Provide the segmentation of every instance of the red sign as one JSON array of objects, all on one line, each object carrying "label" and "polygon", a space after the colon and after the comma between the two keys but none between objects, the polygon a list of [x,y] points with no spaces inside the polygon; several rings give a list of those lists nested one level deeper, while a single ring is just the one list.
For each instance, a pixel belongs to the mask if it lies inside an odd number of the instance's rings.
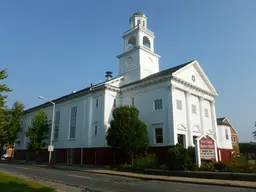
[{"label": "red sign", "polygon": [[209,137],[202,137],[199,141],[200,154],[201,158],[202,159],[206,160],[215,159],[215,144],[213,139]]}]

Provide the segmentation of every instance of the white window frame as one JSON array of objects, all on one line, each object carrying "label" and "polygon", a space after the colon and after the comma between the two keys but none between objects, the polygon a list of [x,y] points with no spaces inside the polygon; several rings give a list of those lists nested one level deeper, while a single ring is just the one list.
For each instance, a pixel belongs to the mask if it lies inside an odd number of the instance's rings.
[{"label": "white window frame", "polygon": [[135,99],[136,98],[132,97],[132,106],[135,106]]},{"label": "white window frame", "polygon": [[[60,124],[60,118],[61,114],[60,113],[60,109],[56,109],[55,112],[55,116],[54,129],[54,135],[53,139],[54,141],[58,141],[59,136]],[[59,116],[58,129],[58,135],[57,139],[55,136],[56,126],[56,121],[57,123],[56,119],[57,121],[56,116],[57,118],[56,113],[59,112]]]},{"label": "white window frame", "polygon": [[[153,107],[154,111],[156,111],[163,110],[164,106],[163,105],[163,99],[161,98],[157,99],[156,98],[153,102]],[[156,109],[155,107],[155,103],[157,100],[161,100],[162,104],[161,102],[162,106],[162,108],[160,109]]]},{"label": "white window frame", "polygon": [[[163,144],[164,142],[164,132],[163,134],[164,131],[162,126],[157,126],[159,127],[155,127],[154,130],[154,140],[155,142],[153,143],[157,144]],[[157,138],[155,137],[157,137],[156,133],[156,129],[161,129],[162,131],[162,142],[157,143],[159,142],[157,142]]]},{"label": "white window frame", "polygon": [[[150,126],[152,127],[151,131],[152,129],[153,139],[153,144],[156,145],[163,145],[165,141],[164,136],[164,123],[154,123]],[[156,143],[156,136],[155,129],[158,128],[162,128],[163,139],[163,143]]]},{"label": "white window frame", "polygon": [[69,108],[69,129],[68,136],[68,140],[75,140],[76,138],[77,137],[71,138],[70,139],[71,127],[71,109],[72,107],[76,107],[77,108],[76,121],[76,127],[74,128],[77,128],[77,119],[78,109],[78,105],[76,104],[72,104],[74,105],[70,105]]},{"label": "white window frame", "polygon": [[225,129],[225,136],[226,140],[230,140],[229,139],[228,129]]}]

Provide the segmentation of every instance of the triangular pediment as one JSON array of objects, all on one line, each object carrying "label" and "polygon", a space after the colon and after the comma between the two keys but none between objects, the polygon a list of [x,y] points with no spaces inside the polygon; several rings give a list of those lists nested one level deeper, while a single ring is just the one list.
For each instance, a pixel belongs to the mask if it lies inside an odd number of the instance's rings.
[{"label": "triangular pediment", "polygon": [[214,87],[211,83],[201,67],[200,67],[199,63],[196,60],[178,70],[174,73],[173,74],[174,77],[183,81],[191,85],[201,89],[207,92],[209,92],[213,94],[213,95],[217,95],[217,93]]}]

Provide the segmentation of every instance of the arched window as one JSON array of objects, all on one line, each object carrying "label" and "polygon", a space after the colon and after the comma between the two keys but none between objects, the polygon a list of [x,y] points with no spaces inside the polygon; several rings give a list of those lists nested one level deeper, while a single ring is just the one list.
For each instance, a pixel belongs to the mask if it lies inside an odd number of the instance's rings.
[{"label": "arched window", "polygon": [[128,49],[134,47],[136,44],[136,39],[133,35],[128,41],[127,49],[128,47]]},{"label": "arched window", "polygon": [[143,27],[145,27],[145,21],[143,21]]},{"label": "arched window", "polygon": [[144,36],[143,39],[143,45],[149,48],[150,48],[150,39],[149,41],[148,37]]},{"label": "arched window", "polygon": [[140,25],[141,21],[139,20],[137,20],[137,25]]}]

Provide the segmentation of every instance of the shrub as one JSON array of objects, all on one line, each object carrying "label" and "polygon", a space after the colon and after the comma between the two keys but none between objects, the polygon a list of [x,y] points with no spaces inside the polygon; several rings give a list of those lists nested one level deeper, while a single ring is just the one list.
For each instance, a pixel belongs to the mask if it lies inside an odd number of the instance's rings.
[{"label": "shrub", "polygon": [[174,170],[187,170],[191,169],[192,165],[192,159],[188,152],[189,151],[179,144],[178,144],[173,147],[175,148],[170,149],[168,152],[168,160],[167,164],[169,168],[169,169]]},{"label": "shrub", "polygon": [[213,171],[214,170],[214,166],[212,162],[202,162],[200,167],[199,170],[202,171]]},{"label": "shrub", "polygon": [[158,160],[155,154],[147,154],[143,155],[140,155],[136,156],[134,160],[134,165],[132,166],[136,169],[142,170],[148,168],[156,168],[160,167],[158,165]]},{"label": "shrub", "polygon": [[196,163],[196,156],[195,151],[195,147],[188,147],[188,153],[191,158],[193,163]]},{"label": "shrub", "polygon": [[232,172],[248,173],[256,173],[256,166],[254,165],[244,165],[246,164],[236,165],[232,164],[228,166],[228,170]]},{"label": "shrub", "polygon": [[217,162],[213,164],[215,170],[222,171],[227,171],[228,169],[228,165],[226,163],[222,162]]},{"label": "shrub", "polygon": [[165,164],[162,164],[160,167],[160,169],[165,170],[169,169],[167,168],[169,167]]},{"label": "shrub", "polygon": [[132,167],[132,165],[130,164],[121,164],[120,167],[122,169],[131,169]]}]

